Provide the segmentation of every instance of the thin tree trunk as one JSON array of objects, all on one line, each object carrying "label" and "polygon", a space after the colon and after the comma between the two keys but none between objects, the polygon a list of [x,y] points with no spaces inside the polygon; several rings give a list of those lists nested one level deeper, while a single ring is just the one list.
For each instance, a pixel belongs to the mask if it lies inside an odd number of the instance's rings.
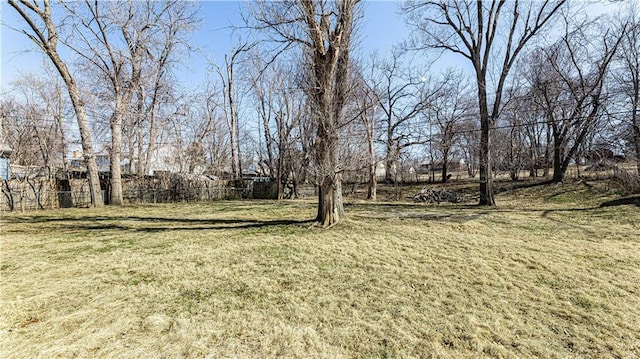
[{"label": "thin tree trunk", "polygon": [[283,199],[282,177],[283,157],[282,146],[279,146],[279,153],[277,161],[276,178],[276,187],[277,197],[278,201]]},{"label": "thin tree trunk", "polygon": [[377,198],[377,184],[376,169],[377,165],[376,160],[377,160],[375,151],[374,136],[373,132],[375,123],[375,107],[370,120],[367,118],[366,114],[363,114],[364,124],[366,128],[366,132],[368,145],[369,165],[369,173],[368,190],[367,199],[375,201]]},{"label": "thin tree trunk", "polygon": [[367,199],[374,200],[374,202],[377,198],[377,187],[376,164],[376,158],[374,145],[372,136],[369,139],[369,171],[368,192]]},{"label": "thin tree trunk", "polygon": [[[156,149],[157,138],[160,127],[157,123],[157,95],[155,92],[152,99],[151,109],[150,112],[149,135],[149,143],[146,150],[146,154],[139,153],[138,155],[143,162],[141,167],[143,176],[150,174],[153,155]],[[154,91],[158,92],[158,86]]]},{"label": "thin tree trunk", "polygon": [[637,176],[640,176],[640,119],[638,115],[638,112],[640,108],[640,87],[636,86],[633,100],[632,113],[632,128],[634,144],[636,155]]},{"label": "thin tree trunk", "polygon": [[230,128],[230,140],[232,163],[231,162],[233,178],[236,180],[240,179],[242,175],[241,172],[239,156],[238,127],[238,122],[234,99],[233,86],[233,59],[231,63],[227,62],[227,76],[228,86],[227,97],[229,106]]}]

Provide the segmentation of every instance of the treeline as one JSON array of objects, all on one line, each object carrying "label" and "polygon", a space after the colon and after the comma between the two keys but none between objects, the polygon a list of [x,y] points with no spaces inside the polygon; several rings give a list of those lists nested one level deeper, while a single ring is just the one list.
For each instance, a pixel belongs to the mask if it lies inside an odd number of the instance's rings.
[{"label": "treeline", "polygon": [[[360,1],[295,1],[244,3],[244,23],[235,30],[236,44],[221,63],[213,63],[198,85],[181,83],[181,68],[193,55],[189,42],[200,23],[198,8],[216,3],[115,1],[111,2],[62,2],[38,4],[9,0],[10,7],[25,20],[24,34],[47,54],[46,76],[28,73],[14,83],[0,105],[4,140],[13,150],[11,160],[14,165],[43,168],[51,179],[81,156],[86,172],[100,172],[101,158],[111,174],[111,204],[122,203],[122,173],[143,177],[159,170],[237,180],[249,174],[274,179],[279,199],[286,190],[307,182],[319,186],[321,194],[330,191],[339,210],[342,175],[357,172],[368,178],[369,198],[376,199],[376,184],[379,178],[391,183],[401,180],[403,171],[437,170],[442,181],[449,179],[452,167],[480,180],[480,204],[494,204],[492,181],[496,171],[508,172],[515,181],[526,170],[530,176],[544,176],[560,183],[571,164],[630,162],[640,174],[640,18],[637,1],[617,4],[618,9],[594,16],[592,5],[565,1],[533,2],[407,2],[398,6],[413,34],[387,54],[366,54],[352,33],[361,27],[366,4]],[[457,56],[473,70],[432,65],[442,53]],[[93,205],[100,205],[101,196],[93,195]],[[70,159],[73,149],[83,154]]]}]

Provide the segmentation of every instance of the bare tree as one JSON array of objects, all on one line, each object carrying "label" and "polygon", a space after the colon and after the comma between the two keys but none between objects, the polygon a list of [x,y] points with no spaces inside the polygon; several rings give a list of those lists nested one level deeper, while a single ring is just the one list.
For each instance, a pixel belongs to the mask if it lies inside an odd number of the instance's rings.
[{"label": "bare tree", "polygon": [[586,20],[574,23],[569,19],[565,19],[565,33],[560,41],[545,49],[544,63],[540,64],[539,70],[533,73],[533,81],[537,94],[538,104],[543,108],[553,136],[553,182],[563,182],[569,164],[577,159],[578,152],[601,119],[604,106],[608,96],[604,89],[610,66],[626,30],[623,25],[622,31],[604,29],[604,36],[593,36],[597,33],[603,33],[603,23]]},{"label": "bare tree", "polygon": [[629,8],[626,10],[627,18],[623,18],[627,25],[620,47],[618,58],[621,67],[617,73],[617,79],[619,84],[626,99],[626,107],[630,113],[630,116],[624,116],[627,119],[625,128],[630,127],[632,148],[635,150],[635,156],[637,167],[638,176],[640,176],[640,17],[639,13],[640,9],[637,2],[630,2]]},{"label": "bare tree", "polygon": [[478,172],[478,163],[480,143],[479,128],[477,121],[473,118],[465,118],[460,125],[459,136],[459,142],[458,147],[463,156],[467,172],[469,178],[474,178]]},{"label": "bare tree", "polygon": [[368,184],[367,199],[373,200],[377,200],[377,168],[378,164],[377,155],[375,149],[377,117],[377,113],[379,101],[379,94],[372,88],[368,84],[363,74],[363,70],[359,69],[354,76],[354,88],[353,94],[355,104],[365,135],[367,157],[366,161],[368,173]]},{"label": "bare tree", "polygon": [[[273,80],[278,79],[279,71],[272,71],[272,74],[266,69],[252,78],[252,86],[255,105],[259,118],[260,124],[258,124],[259,131],[262,135],[258,140],[261,143],[259,147],[258,162],[261,174],[274,178],[276,164],[276,140],[272,130],[272,123],[275,117],[275,108],[276,86],[279,82]],[[255,68],[264,68],[265,64],[257,55],[253,60]],[[262,144],[262,136],[264,137],[264,144]]]},{"label": "bare tree", "polygon": [[136,138],[129,146],[131,165],[137,164],[137,174],[146,175],[150,173],[152,160],[162,131],[175,109],[176,96],[176,82],[172,75],[173,66],[183,60],[180,56],[189,51],[188,36],[198,26],[197,9],[190,2],[176,1],[167,2],[153,2],[145,8],[146,17],[151,18],[149,26],[143,25],[142,30],[146,26],[150,31],[144,32],[133,26],[125,37],[132,60],[136,59],[135,54],[141,53],[141,62],[132,61],[132,86],[135,90],[134,116],[130,116],[132,123],[128,124],[129,138]]},{"label": "bare tree", "polygon": [[232,49],[230,55],[225,55],[224,70],[216,65],[216,69],[223,87],[222,90],[224,97],[222,107],[228,124],[230,140],[231,163],[232,175],[234,180],[240,180],[242,177],[242,173],[240,157],[238,111],[235,70],[241,61],[241,56],[255,46],[255,43],[241,42],[236,47]]},{"label": "bare tree", "polygon": [[471,105],[470,88],[462,73],[450,70],[443,74],[442,80],[438,82],[443,84],[441,88],[434,90],[436,94],[430,102],[428,111],[437,129],[437,133],[430,140],[434,142],[441,155],[442,159],[441,182],[446,183],[449,177],[448,171],[451,160],[451,154],[456,146],[456,141],[461,130],[463,120],[470,117]]},{"label": "bare tree", "polygon": [[230,167],[229,154],[230,148],[229,143],[228,132],[225,127],[228,129],[226,117],[220,107],[220,101],[218,97],[222,91],[217,86],[217,82],[207,76],[203,86],[203,91],[199,95],[199,99],[198,106],[202,111],[199,116],[201,120],[196,126],[195,132],[201,135],[199,139],[202,142],[205,152],[207,172],[211,175],[218,177],[222,177]]},{"label": "bare tree", "polygon": [[288,198],[296,195],[298,174],[294,164],[297,155],[296,146],[298,139],[294,131],[299,127],[299,123],[305,114],[306,104],[303,93],[295,79],[298,73],[295,66],[287,65],[282,61],[277,61],[266,69],[264,63],[258,59],[254,59],[256,68],[265,68],[253,78],[253,89],[257,111],[261,120],[261,128],[264,138],[265,156],[260,155],[260,164],[263,168],[263,173],[268,175],[276,181],[276,191],[278,200],[284,198],[284,185],[290,186],[291,192],[287,194]]},{"label": "bare tree", "polygon": [[405,62],[401,52],[396,49],[388,60],[374,60],[372,73],[367,80],[371,88],[377,93],[379,113],[385,130],[383,142],[385,146],[385,181],[389,183],[397,183],[398,177],[400,155],[407,149],[412,146],[423,144],[427,141],[418,129],[420,115],[428,106],[426,78],[423,74],[415,75],[418,71]]},{"label": "bare tree", "polygon": [[317,222],[323,226],[330,226],[338,222],[344,212],[340,192],[341,170],[339,162],[339,150],[340,144],[339,127],[346,96],[352,33],[359,0],[325,1],[315,1],[300,0],[269,3],[260,3],[254,10],[254,17],[257,22],[256,28],[266,30],[272,35],[274,40],[283,44],[279,51],[298,45],[302,47],[307,64],[307,84],[304,88],[308,95],[312,117],[317,124],[316,149],[316,161],[319,177]]},{"label": "bare tree", "polygon": [[526,158],[522,159],[523,164],[529,171],[529,176],[533,178],[538,177],[538,170],[543,169],[543,176],[548,177],[550,172],[552,147],[551,132],[551,124],[546,120],[544,109],[537,104],[536,97],[536,92],[532,84],[527,82],[539,74],[549,70],[541,67],[541,56],[544,57],[544,51],[536,49],[523,58],[522,65],[519,70],[518,77],[524,80],[524,85],[505,111],[513,120],[507,124],[513,127],[512,135],[515,130],[525,143],[526,150],[521,154]]},{"label": "bare tree", "polygon": [[[111,113],[107,115],[109,119],[111,143],[109,148],[111,167],[111,205],[121,205],[123,200],[121,176],[121,166],[123,151],[123,133],[126,127],[128,133],[129,163],[134,166],[134,141],[138,142],[138,167],[146,167],[146,163],[140,166],[142,147],[142,125],[144,118],[144,110],[145,84],[155,77],[155,83],[145,86],[157,92],[165,75],[166,69],[181,34],[188,31],[192,25],[188,22],[194,17],[188,5],[174,1],[162,3],[121,1],[113,2],[103,2],[86,0],[82,3],[71,3],[61,2],[70,15],[73,25],[72,35],[64,43],[82,59],[88,72],[94,74],[93,78],[97,80],[94,88],[99,89],[107,85],[101,102],[107,104]],[[152,99],[152,125],[155,119],[155,95]],[[154,144],[153,139],[149,139],[150,147]],[[134,107],[134,94],[136,98]]]},{"label": "bare tree", "polygon": [[[42,196],[47,184],[51,194],[56,191],[56,178],[60,170],[66,174],[66,157],[67,145],[65,113],[67,108],[65,101],[65,87],[56,76],[40,78],[32,74],[26,74],[11,84],[13,96],[0,104],[3,121],[3,138],[14,151],[12,156],[14,164],[25,167],[18,176],[21,181],[21,189],[25,183],[29,185],[36,197],[39,208],[44,208],[46,204],[56,207],[56,196],[50,196],[48,204]],[[52,69],[45,64],[45,69],[49,74]]]},{"label": "bare tree", "polygon": [[111,3],[93,2],[86,0],[83,6],[69,7],[80,3],[63,4],[72,16],[74,22],[74,32],[80,40],[80,48],[69,41],[65,41],[74,51],[98,70],[99,74],[99,79],[108,81],[112,92],[109,97],[113,98],[113,110],[109,120],[111,137],[110,156],[110,175],[111,179],[110,204],[115,205],[122,205],[123,200],[121,176],[122,132],[123,119],[126,115],[130,105],[131,92],[127,85],[131,80],[125,67],[127,60],[122,51],[115,46],[116,41],[110,29],[113,26],[117,26],[115,22],[117,17],[125,13],[115,14],[116,11],[122,10],[128,13],[120,29],[124,32],[135,13],[130,4],[128,9],[122,9],[124,3]]},{"label": "bare tree", "polygon": [[[545,28],[566,0],[534,2],[506,1],[480,1],[465,0],[461,1],[411,1],[404,7],[409,23],[416,31],[418,49],[437,49],[460,55],[470,61],[474,69],[476,80],[480,122],[480,205],[495,205],[492,174],[491,138],[490,133],[500,112],[504,86],[512,66],[528,42]],[[496,78],[495,84],[491,84],[489,74],[495,70]]]},{"label": "bare tree", "polygon": [[67,65],[60,56],[58,50],[59,35],[52,14],[50,0],[43,0],[42,5],[24,0],[8,0],[9,5],[18,12],[19,16],[25,21],[30,29],[21,31],[36,44],[49,58],[65,82],[76,116],[80,133],[83,155],[86,164],[92,205],[98,207],[103,205],[98,169],[96,162],[94,148],[84,102],[81,97],[77,84]]}]

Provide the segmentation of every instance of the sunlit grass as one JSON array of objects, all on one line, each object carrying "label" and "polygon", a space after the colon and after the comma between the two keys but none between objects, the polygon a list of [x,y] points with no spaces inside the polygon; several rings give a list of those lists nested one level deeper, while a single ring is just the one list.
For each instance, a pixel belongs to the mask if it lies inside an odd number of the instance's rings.
[{"label": "sunlit grass", "polygon": [[347,204],[348,220],[328,231],[312,227],[315,206],[312,201],[264,202],[235,201],[206,204],[179,204],[81,210],[65,210],[3,215],[0,269],[0,358],[57,357],[212,357],[386,358],[533,357],[640,357],[640,207],[633,205],[599,206],[612,198],[609,192],[577,183],[560,187],[535,187],[501,193],[497,209],[486,209],[467,204],[434,206],[400,202],[376,203],[355,200]]}]

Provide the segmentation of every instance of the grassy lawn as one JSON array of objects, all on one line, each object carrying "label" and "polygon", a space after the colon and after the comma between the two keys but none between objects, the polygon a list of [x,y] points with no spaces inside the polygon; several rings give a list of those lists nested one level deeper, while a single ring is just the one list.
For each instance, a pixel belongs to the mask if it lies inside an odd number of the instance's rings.
[{"label": "grassy lawn", "polygon": [[426,205],[401,202],[370,203],[353,199],[346,207],[350,219],[329,230],[310,228],[316,205],[311,201],[257,202],[240,201],[199,204],[175,204],[3,214],[1,219],[0,302],[0,358],[111,357],[186,358],[418,358],[537,357],[560,358],[640,357],[640,207],[630,204],[599,205],[615,198],[598,184],[575,183],[508,191],[498,196],[499,206],[493,210],[467,205]]}]

